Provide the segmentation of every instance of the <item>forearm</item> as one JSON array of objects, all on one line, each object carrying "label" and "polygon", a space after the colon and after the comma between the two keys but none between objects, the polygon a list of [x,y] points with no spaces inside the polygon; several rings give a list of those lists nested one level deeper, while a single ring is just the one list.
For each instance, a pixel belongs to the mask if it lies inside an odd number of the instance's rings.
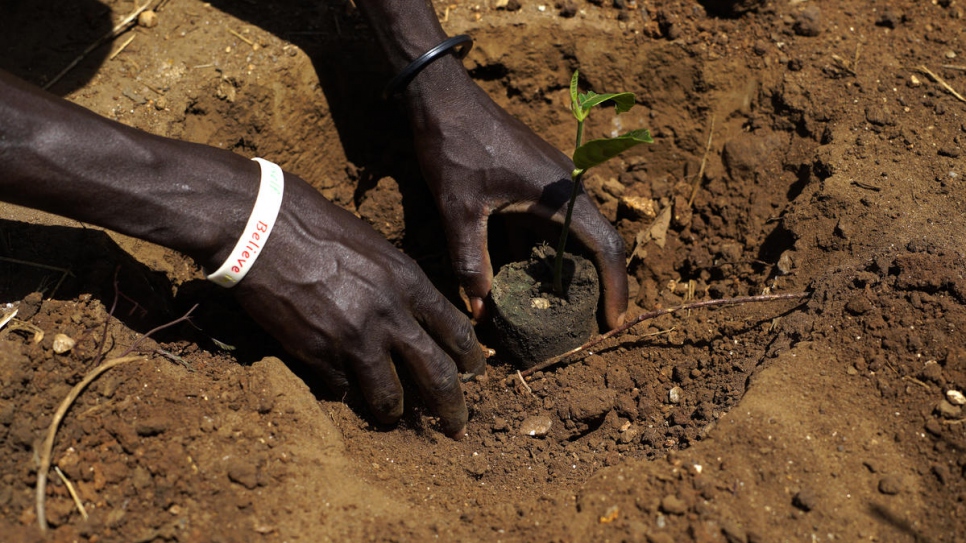
[{"label": "forearm", "polygon": [[106,119],[85,109],[45,93],[0,71],[0,199],[87,222],[179,250],[208,267],[219,264],[218,258],[224,258],[247,221],[258,187],[259,165],[230,152],[154,136]]}]

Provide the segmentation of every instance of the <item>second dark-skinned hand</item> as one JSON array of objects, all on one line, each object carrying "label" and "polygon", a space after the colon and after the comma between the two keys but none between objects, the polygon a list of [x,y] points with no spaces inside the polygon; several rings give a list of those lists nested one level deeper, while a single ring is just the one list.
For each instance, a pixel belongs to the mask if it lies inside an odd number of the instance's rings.
[{"label": "second dark-skinned hand", "polygon": [[234,289],[239,301],[256,321],[305,362],[318,371],[335,392],[347,389],[350,373],[355,377],[373,414],[382,423],[395,423],[403,413],[403,391],[393,359],[403,362],[421,391],[422,397],[439,418],[442,432],[460,438],[468,417],[458,373],[484,374],[485,362],[469,319],[452,305],[437,291],[413,260],[396,249],[369,226],[327,200],[297,177],[287,174],[283,204],[271,237],[249,274]]},{"label": "second dark-skinned hand", "polygon": [[[480,318],[484,307],[483,300],[490,290],[493,272],[487,247],[487,227],[489,216],[494,213],[525,213],[562,224],[571,188],[572,161],[499,106],[481,89],[467,77],[445,73],[432,67],[417,78],[417,86],[410,98],[410,113],[418,157],[424,174],[439,206],[456,271],[470,300],[473,315]],[[591,253],[601,279],[604,323],[610,328],[620,326],[627,306],[628,291],[625,267],[625,247],[619,234],[595,207],[585,192],[577,197],[571,224],[571,232]]]}]

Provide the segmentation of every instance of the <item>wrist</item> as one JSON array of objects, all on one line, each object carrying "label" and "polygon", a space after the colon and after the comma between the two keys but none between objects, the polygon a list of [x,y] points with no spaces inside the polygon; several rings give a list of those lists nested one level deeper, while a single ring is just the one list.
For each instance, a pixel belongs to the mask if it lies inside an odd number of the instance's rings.
[{"label": "wrist", "polygon": [[474,96],[482,91],[469,75],[462,63],[455,55],[450,54],[442,57],[424,68],[399,95],[414,127],[418,129],[424,123],[431,123],[432,119],[451,114],[466,106]]},{"label": "wrist", "polygon": [[284,189],[284,174],[276,164],[260,158],[254,158],[260,167],[260,181],[258,194],[249,218],[242,232],[229,255],[219,267],[208,275],[207,279],[223,287],[231,288],[245,278],[262,252],[263,247],[268,243],[275,225],[282,204]]}]

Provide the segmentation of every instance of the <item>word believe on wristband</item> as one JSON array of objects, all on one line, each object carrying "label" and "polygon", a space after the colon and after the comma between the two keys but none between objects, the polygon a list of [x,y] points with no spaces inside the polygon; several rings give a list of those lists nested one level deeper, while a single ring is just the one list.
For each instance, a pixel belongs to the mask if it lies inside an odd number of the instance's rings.
[{"label": "word believe on wristband", "polygon": [[261,179],[259,191],[252,213],[242,234],[230,255],[218,270],[207,276],[207,279],[223,287],[230,288],[242,280],[251,268],[268,239],[276,221],[282,201],[284,188],[284,176],[280,167],[269,161],[259,158],[253,158],[261,166]]}]

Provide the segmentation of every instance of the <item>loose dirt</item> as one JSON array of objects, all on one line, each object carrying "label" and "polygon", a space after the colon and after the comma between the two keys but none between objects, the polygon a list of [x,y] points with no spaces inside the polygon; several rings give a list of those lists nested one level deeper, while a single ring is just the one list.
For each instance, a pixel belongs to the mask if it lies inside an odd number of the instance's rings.
[{"label": "loose dirt", "polygon": [[[919,67],[926,67],[959,93],[966,93],[966,8],[959,1],[648,1],[480,2],[434,2],[448,33],[470,33],[477,43],[465,62],[472,75],[498,102],[567,153],[574,135],[566,103],[569,75],[579,66],[587,89],[637,92],[638,106],[624,116],[593,115],[588,137],[648,126],[656,141],[590,173],[586,188],[627,241],[633,313],[699,299],[809,290],[809,300],[692,311],[642,324],[573,364],[537,373],[524,383],[498,356],[491,358],[488,378],[465,385],[471,416],[467,437],[458,443],[441,436],[413,392],[398,428],[375,426],[357,397],[333,397],[241,313],[228,294],[204,282],[197,264],[171,251],[69,221],[3,205],[0,225],[0,302],[19,303],[19,315],[0,331],[0,528],[4,541],[41,541],[34,506],[38,448],[59,402],[102,358],[117,356],[155,326],[173,320],[198,303],[191,322],[153,335],[136,346],[147,360],[118,366],[90,385],[67,414],[55,441],[53,462],[73,484],[90,517],[83,521],[60,478],[51,473],[46,502],[53,541],[422,541],[431,540],[541,541],[966,541],[966,417],[945,393],[966,390],[964,240],[966,105]],[[50,90],[121,123],[156,133],[273,159],[370,223],[420,263],[440,288],[459,303],[438,219],[415,162],[403,115],[378,97],[386,78],[367,28],[350,2],[251,2],[171,0],[158,12],[158,26],[136,28],[95,50]],[[133,1],[69,1],[4,5],[0,66],[43,85],[134,8]],[[77,341],[72,350],[56,355],[52,338],[62,332]]]}]

